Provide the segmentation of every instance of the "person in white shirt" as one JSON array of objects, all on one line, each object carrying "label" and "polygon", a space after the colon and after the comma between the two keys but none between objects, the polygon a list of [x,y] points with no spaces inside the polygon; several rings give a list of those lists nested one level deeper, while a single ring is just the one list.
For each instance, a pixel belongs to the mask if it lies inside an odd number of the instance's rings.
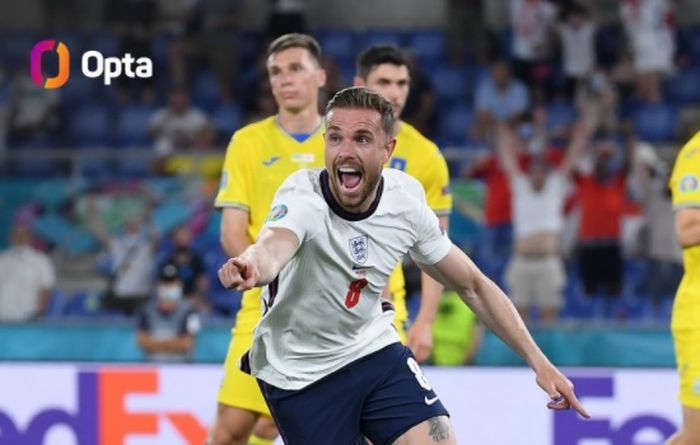
[{"label": "person in white shirt", "polygon": [[55,271],[52,262],[46,254],[35,249],[31,245],[32,237],[29,227],[17,223],[12,229],[10,235],[10,248],[0,255],[0,322],[20,322],[39,318],[45,315],[51,294],[56,283]]},{"label": "person in white shirt", "polygon": [[169,95],[168,107],[157,110],[150,119],[148,126],[148,135],[155,140],[155,148],[157,156],[167,156],[177,150],[201,148],[207,148],[212,139],[212,127],[205,113],[198,109],[190,106],[189,96],[185,88],[177,87],[172,89]]},{"label": "person in white shirt", "polygon": [[579,4],[573,4],[565,14],[565,19],[557,25],[557,29],[563,54],[563,69],[566,79],[565,90],[567,99],[571,100],[575,98],[577,86],[595,71],[596,66],[595,45],[595,38],[596,26],[589,16],[587,9]]},{"label": "person in white shirt", "polygon": [[620,10],[621,18],[625,28],[633,55],[635,69],[637,73],[637,92],[641,99],[652,102],[658,102],[663,98],[662,83],[662,77],[673,70],[673,59],[675,51],[675,14],[672,2],[668,0],[625,0],[620,2]]},{"label": "person in white shirt", "polygon": [[285,443],[292,445],[327,443],[365,444],[365,437],[375,444],[386,443],[407,444],[456,443],[448,415],[408,348],[402,345],[392,323],[392,304],[380,298],[393,267],[408,251],[425,271],[458,293],[480,319],[525,359],[537,374],[537,382],[552,399],[547,406],[555,410],[572,407],[585,416],[589,416],[572,391],[572,383],[551,364],[537,346],[509,300],[440,229],[437,218],[427,205],[421,185],[401,171],[382,168],[396,145],[392,104],[370,89],[355,86],[339,91],[326,107],[325,170],[301,170],[291,175],[279,188],[266,223],[257,240],[240,255],[227,261],[217,272],[224,287],[242,290],[267,285],[263,295],[264,316],[256,327],[252,349],[241,358],[240,368],[256,376]]},{"label": "person in white shirt", "polygon": [[579,158],[589,141],[593,125],[579,124],[575,130],[562,165],[557,170],[551,170],[541,152],[535,155],[526,172],[522,171],[517,161],[516,152],[517,146],[526,143],[504,122],[497,128],[498,148],[502,166],[509,177],[512,193],[512,209],[514,232],[514,253],[507,267],[506,278],[513,302],[523,319],[527,319],[533,307],[539,309],[539,319],[544,322],[554,322],[562,305],[562,292],[566,279],[560,246],[560,240],[564,224],[564,202],[567,196],[569,177]]},{"label": "person in white shirt", "polygon": [[542,84],[544,80],[536,71],[539,64],[546,62],[550,59],[552,47],[552,28],[557,10],[554,5],[545,0],[510,0],[510,21],[513,32],[512,37],[512,51],[514,60],[515,76],[530,86]]}]

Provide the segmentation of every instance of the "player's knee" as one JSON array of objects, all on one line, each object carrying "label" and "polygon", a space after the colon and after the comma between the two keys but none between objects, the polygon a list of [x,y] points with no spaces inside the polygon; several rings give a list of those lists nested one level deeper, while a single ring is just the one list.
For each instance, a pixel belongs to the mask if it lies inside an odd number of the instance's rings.
[{"label": "player's knee", "polygon": [[278,433],[276,425],[272,419],[264,416],[261,416],[256,423],[253,434],[261,438],[269,440],[274,440],[278,435]]}]

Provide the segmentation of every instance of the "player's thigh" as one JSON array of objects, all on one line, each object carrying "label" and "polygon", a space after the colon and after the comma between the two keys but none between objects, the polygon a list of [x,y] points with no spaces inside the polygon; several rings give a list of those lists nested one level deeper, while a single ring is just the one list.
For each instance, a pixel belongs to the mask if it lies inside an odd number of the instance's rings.
[{"label": "player's thigh", "polygon": [[287,445],[331,444],[347,444],[364,443],[358,427],[363,397],[362,389],[354,380],[350,369],[344,368],[300,390],[285,390],[260,381],[260,385],[272,412],[281,436]]},{"label": "player's thigh", "polygon": [[437,416],[426,420],[416,425],[406,432],[393,442],[393,445],[433,445],[437,444],[444,445],[456,445],[457,443],[451,423],[447,416]]},{"label": "player's thigh", "polygon": [[217,407],[217,411],[215,420],[210,430],[208,445],[246,445],[255,425],[257,420],[260,415],[257,413],[219,403]]},{"label": "player's thigh", "polygon": [[355,370],[360,386],[372,388],[363,403],[360,430],[375,445],[392,443],[415,426],[431,418],[449,415],[409,349],[397,343],[381,350]]},{"label": "player's thigh", "polygon": [[682,437],[685,444],[700,444],[700,408],[691,407],[687,406],[683,406],[683,416]]},{"label": "player's thigh", "polygon": [[229,347],[224,366],[224,374],[218,396],[218,402],[224,405],[235,407],[265,415],[269,417],[270,415],[269,409],[261,393],[256,379],[240,370],[239,363],[241,356],[251,348],[253,335],[252,329],[238,329],[237,327],[234,331]]}]

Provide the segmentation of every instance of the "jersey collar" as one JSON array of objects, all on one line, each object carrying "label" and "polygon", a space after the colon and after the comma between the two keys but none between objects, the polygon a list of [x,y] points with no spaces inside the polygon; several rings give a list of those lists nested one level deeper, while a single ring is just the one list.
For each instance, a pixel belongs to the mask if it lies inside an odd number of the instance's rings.
[{"label": "jersey collar", "polygon": [[350,212],[341,207],[339,203],[335,199],[330,189],[328,172],[325,168],[320,174],[320,183],[323,196],[328,205],[335,214],[343,219],[350,221],[358,221],[363,220],[371,216],[376,210],[379,204],[383,191],[384,180],[383,175],[380,179],[376,195],[374,200],[368,209],[364,212],[356,213]]}]

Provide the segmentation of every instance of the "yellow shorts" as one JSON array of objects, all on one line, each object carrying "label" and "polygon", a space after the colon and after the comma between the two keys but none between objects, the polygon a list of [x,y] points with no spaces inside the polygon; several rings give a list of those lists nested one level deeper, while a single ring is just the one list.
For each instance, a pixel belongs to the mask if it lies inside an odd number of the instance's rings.
[{"label": "yellow shorts", "polygon": [[255,378],[241,371],[238,366],[240,358],[252,345],[254,327],[261,316],[259,310],[243,309],[237,315],[236,327],[232,331],[232,338],[230,342],[224,365],[224,376],[218,393],[218,403],[270,416],[269,409],[265,401]]},{"label": "yellow shorts", "polygon": [[400,263],[392,273],[389,279],[389,289],[392,296],[392,300],[395,310],[394,324],[397,330],[403,344],[407,344],[407,332],[409,328],[408,323],[408,313],[405,300],[406,293],[405,288],[405,283],[403,271]]},{"label": "yellow shorts", "polygon": [[700,409],[700,329],[672,329],[673,334],[677,365],[680,378],[680,386],[679,399],[682,404],[691,408]]}]

